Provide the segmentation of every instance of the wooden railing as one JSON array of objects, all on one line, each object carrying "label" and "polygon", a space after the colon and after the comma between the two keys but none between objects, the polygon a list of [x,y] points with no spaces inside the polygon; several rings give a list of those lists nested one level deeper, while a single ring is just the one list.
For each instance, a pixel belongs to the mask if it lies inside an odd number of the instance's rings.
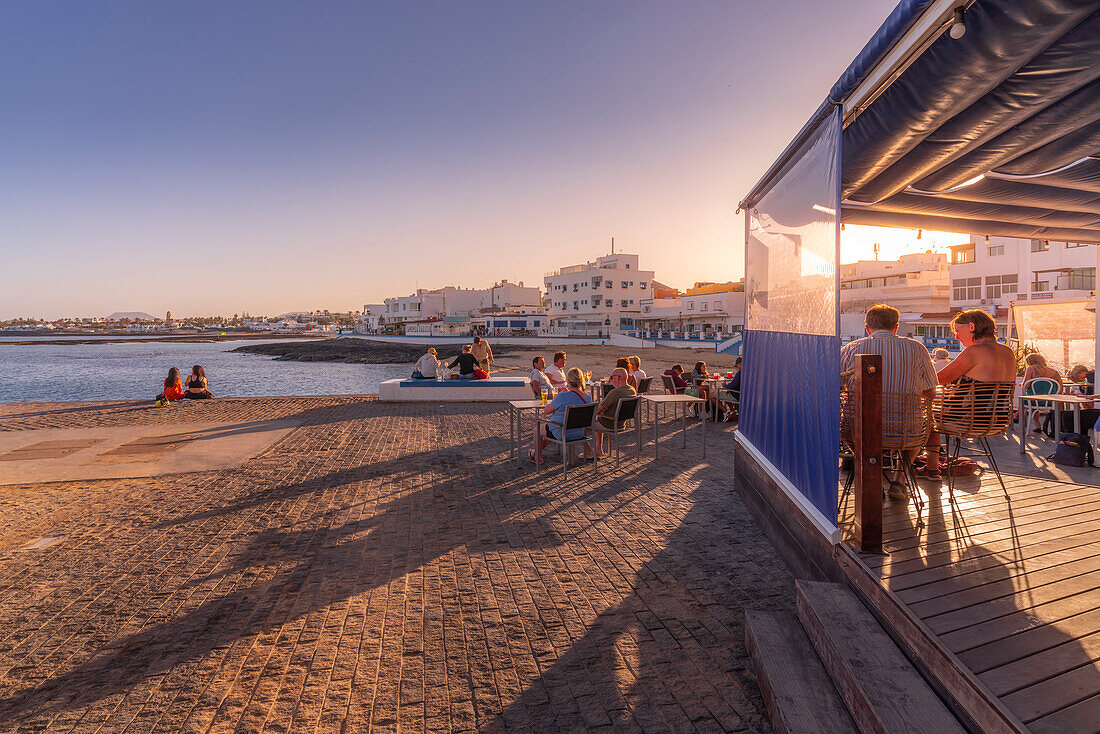
[{"label": "wooden railing", "polygon": [[855,479],[853,489],[855,509],[855,540],[861,551],[882,553],[882,518],[883,514],[882,491],[882,358],[879,354],[856,355],[854,362],[854,386],[852,394],[852,430]]}]

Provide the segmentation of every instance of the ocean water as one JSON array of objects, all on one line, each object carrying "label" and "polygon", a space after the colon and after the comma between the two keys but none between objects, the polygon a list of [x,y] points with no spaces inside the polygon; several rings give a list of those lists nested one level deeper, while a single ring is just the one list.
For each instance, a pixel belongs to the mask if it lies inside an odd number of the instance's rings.
[{"label": "ocean water", "polygon": [[282,361],[263,355],[230,352],[237,346],[264,342],[249,340],[209,343],[178,343],[156,342],[67,345],[0,345],[0,402],[153,399],[161,390],[170,367],[178,367],[184,380],[194,364],[203,365],[211,389],[217,397],[232,397],[377,393],[380,381],[410,375],[413,365],[383,365]]}]

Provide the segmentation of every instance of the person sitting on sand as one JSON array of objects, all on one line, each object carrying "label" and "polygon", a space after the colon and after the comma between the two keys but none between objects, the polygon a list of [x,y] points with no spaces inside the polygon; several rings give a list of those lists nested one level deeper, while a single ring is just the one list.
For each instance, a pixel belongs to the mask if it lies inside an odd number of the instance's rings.
[{"label": "person sitting on sand", "polygon": [[157,400],[176,401],[183,398],[184,392],[178,368],[172,367],[169,371],[168,375],[164,382],[164,389],[162,393],[157,396]]},{"label": "person sitting on sand", "polygon": [[459,368],[458,379],[476,379],[475,369],[478,369],[478,364],[476,359],[471,352],[472,346],[468,344],[462,347],[462,352],[453,362],[449,364],[449,368],[453,370],[457,365]]},{"label": "person sitting on sand", "polygon": [[437,351],[434,347],[430,347],[424,355],[417,361],[412,374],[412,379],[436,379],[439,363],[437,356]]},{"label": "person sitting on sand", "polygon": [[208,385],[204,370],[200,365],[194,365],[192,372],[187,379],[185,383],[186,391],[182,397],[189,399],[209,399],[214,397],[213,393],[208,389]]}]

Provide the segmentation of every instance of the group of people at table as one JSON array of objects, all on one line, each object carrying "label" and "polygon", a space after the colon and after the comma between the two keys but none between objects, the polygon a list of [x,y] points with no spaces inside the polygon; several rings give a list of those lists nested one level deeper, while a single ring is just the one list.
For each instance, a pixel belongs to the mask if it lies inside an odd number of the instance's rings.
[{"label": "group of people at table", "polygon": [[438,353],[433,346],[415,363],[412,379],[443,379],[445,369],[450,371],[449,379],[488,379],[490,366],[495,363],[491,347],[479,337],[475,337],[472,344],[466,344],[461,348],[461,352],[453,361],[446,365],[439,360]]},{"label": "group of people at table", "polygon": [[[897,336],[900,312],[889,306],[880,304],[869,308],[865,317],[866,337],[852,341],[842,347],[840,361],[847,388],[852,390],[854,359],[857,355],[877,354],[882,356],[882,393],[917,394],[934,398],[937,387],[954,384],[965,385],[1012,384],[1016,382],[1018,370],[1016,355],[1012,349],[997,341],[995,320],[982,310],[963,311],[953,318],[950,327],[963,349],[953,360],[945,350],[937,349],[930,355],[926,347],[918,340]],[[925,442],[924,461],[915,471],[918,477],[941,480],[941,435],[932,429]],[[1027,366],[1023,378],[1024,390],[1033,377],[1048,377],[1055,380],[1061,391],[1062,379],[1055,369],[1049,368],[1041,354],[1031,354],[1026,358]],[[1085,366],[1079,365],[1070,370],[1069,379],[1074,382],[1092,381],[1092,374]],[[891,498],[906,499],[905,484],[894,477],[889,479]]]},{"label": "group of people at table", "polygon": [[[552,363],[548,366],[541,355],[533,358],[530,385],[533,395],[545,403],[543,410],[550,420],[544,424],[544,432],[535,436],[536,446],[529,450],[529,459],[536,462],[536,450],[547,447],[552,439],[560,441],[567,407],[592,403],[587,384],[592,378],[591,372],[585,373],[580,368],[566,368],[567,354],[563,350],[554,354]],[[615,422],[616,409],[620,401],[637,396],[639,385],[648,377],[641,367],[641,359],[636,355],[618,358],[609,378],[610,389],[605,392],[596,410],[596,420],[607,429],[616,430],[620,428]],[[705,399],[708,412],[719,409],[717,399],[704,384],[695,389],[685,380],[683,367],[677,364],[663,373],[671,379],[675,392],[689,392]],[[713,378],[704,362],[697,362],[691,376],[701,378],[700,382]],[[724,387],[739,390],[741,359],[737,358],[738,370]],[[565,430],[565,441],[580,440],[584,432],[584,428]],[[597,432],[595,451],[602,451],[602,435]],[[585,458],[592,458],[591,446],[585,446]]]}]

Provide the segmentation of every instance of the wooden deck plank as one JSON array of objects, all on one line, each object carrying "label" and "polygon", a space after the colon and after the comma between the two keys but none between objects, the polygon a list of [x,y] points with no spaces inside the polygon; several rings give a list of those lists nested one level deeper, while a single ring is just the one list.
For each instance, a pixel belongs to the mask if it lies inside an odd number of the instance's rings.
[{"label": "wooden deck plank", "polygon": [[[1027,507],[1047,501],[1061,499],[1084,498],[1095,495],[1094,488],[1062,483],[1054,483],[1047,485],[1037,485],[1017,494],[1009,487],[1012,504]],[[1005,496],[998,487],[995,496],[983,496],[982,500],[960,499],[957,492],[953,504],[948,496],[946,506],[955,506],[961,512],[978,517],[992,509],[1003,507],[1006,503]],[[884,531],[904,527],[907,523],[907,517],[913,517],[919,510],[915,503],[891,503],[888,511],[884,509]],[[944,505],[944,496],[932,494],[927,496],[924,504],[926,508],[932,504]]]},{"label": "wooden deck plank", "polygon": [[949,516],[945,515],[942,524],[937,522],[935,527],[926,527],[924,533],[914,533],[883,542],[891,556],[903,551],[923,549],[929,545],[939,542],[962,542],[969,539],[973,542],[981,542],[980,538],[1015,527],[1020,532],[1032,529],[1038,523],[1058,521],[1087,513],[1100,511],[1100,497],[1095,497],[1083,503],[1078,498],[1047,503],[1023,513],[1007,507],[995,513],[991,513],[979,519],[967,518],[964,513],[956,512]]},{"label": "wooden deck plank", "polygon": [[1100,585],[1100,572],[1092,572],[1083,575],[1064,579],[1030,590],[1006,597],[1002,597],[923,620],[931,630],[939,635],[981,623],[994,618],[1026,610],[1047,602],[1082,594],[1094,595]]},{"label": "wooden deck plank", "polygon": [[1068,639],[1081,638],[1100,632],[1100,606],[1097,608],[1056,622],[1043,624],[995,641],[975,647],[958,654],[959,659],[977,674],[1017,661],[1064,643]]},{"label": "wooden deck plank", "polygon": [[1072,513],[1063,511],[1061,516],[1056,509],[1052,516],[1031,517],[1020,521],[1005,519],[994,525],[988,525],[979,532],[970,532],[964,540],[948,533],[937,533],[937,537],[921,545],[892,550],[888,549],[889,555],[879,570],[888,575],[889,568],[895,563],[923,559],[940,552],[957,552],[960,542],[969,538],[970,544],[984,545],[988,542],[998,540],[997,535],[1010,534],[1014,530],[1017,538],[1027,538],[1032,542],[1039,542],[1045,538],[1030,538],[1037,533],[1049,533],[1049,523],[1053,520],[1057,521],[1061,532],[1071,532],[1074,525],[1100,520],[1100,506],[1096,507],[1091,506]]},{"label": "wooden deck plank", "polygon": [[[1026,723],[1063,709],[1093,697],[1100,689],[1100,665],[1091,662],[1001,698],[1004,703]],[[1100,722],[1093,721],[1093,726],[1100,726]]]},{"label": "wooden deck plank", "polygon": [[[1012,559],[998,552],[994,552],[961,559],[940,565],[892,575],[884,580],[887,587],[896,593],[983,571],[992,567],[1004,564],[1017,564]],[[1069,536],[1043,540],[1034,544],[1010,549],[1019,551],[1025,561],[1038,560],[1052,554],[1082,548],[1088,548],[1098,543],[1098,535],[1095,531],[1100,531],[1100,520],[1089,529]]]},{"label": "wooden deck plank", "polygon": [[1086,574],[1100,571],[1100,545],[1085,547],[1092,555],[1082,558],[1057,560],[1050,566],[1030,570],[1014,576],[1008,568],[993,569],[961,577],[959,584],[968,583],[963,580],[970,576],[981,576],[982,583],[930,598],[924,598],[923,589],[918,589],[911,592],[902,592],[899,596],[917,615],[926,620],[943,614],[1004,597],[1015,595],[1025,595],[1046,585]]},{"label": "wooden deck plank", "polygon": [[1029,723],[1029,728],[1033,734],[1065,734],[1069,732],[1094,734],[1100,730],[1100,693],[1079,703]]},{"label": "wooden deck plank", "polygon": [[956,632],[942,633],[937,636],[949,649],[958,654],[995,641],[1006,639],[1044,624],[1054,624],[1073,616],[1100,608],[1100,600],[1091,592],[1082,593],[1033,606],[1029,609],[1019,611],[964,628]]},{"label": "wooden deck plank", "polygon": [[1067,636],[1062,644],[1026,658],[985,672],[979,677],[999,696],[1005,696],[1033,686],[1038,683],[1083,666],[1090,666],[1100,659],[1100,632],[1082,637]]}]

